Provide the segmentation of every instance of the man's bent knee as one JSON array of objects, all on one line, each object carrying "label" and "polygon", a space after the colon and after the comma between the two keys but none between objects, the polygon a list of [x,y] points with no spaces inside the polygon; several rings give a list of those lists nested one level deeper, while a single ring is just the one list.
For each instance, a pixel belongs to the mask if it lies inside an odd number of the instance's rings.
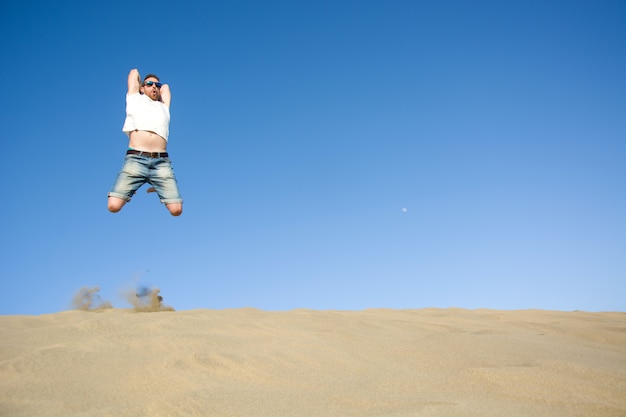
[{"label": "man's bent knee", "polygon": [[108,210],[113,213],[119,212],[122,208],[126,202],[125,200],[115,197],[109,197],[108,200]]},{"label": "man's bent knee", "polygon": [[180,216],[182,213],[182,203],[169,203],[171,204],[166,204],[166,207],[169,211],[172,216]]}]

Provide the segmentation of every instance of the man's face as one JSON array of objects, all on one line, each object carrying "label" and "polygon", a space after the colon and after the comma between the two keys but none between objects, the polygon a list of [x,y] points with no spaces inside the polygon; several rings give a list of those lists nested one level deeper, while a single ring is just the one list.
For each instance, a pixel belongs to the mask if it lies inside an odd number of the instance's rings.
[{"label": "man's face", "polygon": [[156,101],[160,99],[160,85],[161,85],[157,79],[153,77],[148,77],[144,82],[141,88],[142,92],[151,99]]}]

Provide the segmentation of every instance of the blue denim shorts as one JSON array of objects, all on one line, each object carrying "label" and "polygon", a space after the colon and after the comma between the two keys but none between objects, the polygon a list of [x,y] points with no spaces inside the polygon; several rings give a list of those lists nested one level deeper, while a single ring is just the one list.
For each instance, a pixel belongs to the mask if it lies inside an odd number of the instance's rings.
[{"label": "blue denim shorts", "polygon": [[175,203],[182,203],[182,198],[180,194],[171,161],[168,157],[154,158],[141,155],[126,155],[123,166],[119,173],[115,182],[108,195],[122,199],[129,202],[134,194],[143,184],[148,183],[154,187],[162,203],[166,204]]}]

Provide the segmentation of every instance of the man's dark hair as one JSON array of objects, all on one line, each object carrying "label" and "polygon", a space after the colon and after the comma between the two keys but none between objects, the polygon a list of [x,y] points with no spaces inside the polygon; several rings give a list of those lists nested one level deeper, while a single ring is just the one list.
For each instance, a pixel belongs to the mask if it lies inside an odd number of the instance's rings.
[{"label": "man's dark hair", "polygon": [[159,77],[154,74],[150,74],[146,75],[144,79],[142,84],[145,84],[145,81],[149,78],[156,78],[160,83],[160,81]]}]

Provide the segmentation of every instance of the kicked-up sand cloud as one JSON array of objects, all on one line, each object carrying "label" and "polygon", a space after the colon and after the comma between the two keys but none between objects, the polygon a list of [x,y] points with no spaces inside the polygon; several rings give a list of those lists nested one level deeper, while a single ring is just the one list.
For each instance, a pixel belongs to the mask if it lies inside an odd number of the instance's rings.
[{"label": "kicked-up sand cloud", "polygon": [[143,312],[168,311],[175,311],[174,308],[167,306],[163,304],[163,298],[160,294],[160,289],[156,288],[152,289],[141,285],[136,291],[130,291],[126,293],[126,300],[133,306],[136,311]]},{"label": "kicked-up sand cloud", "polygon": [[[136,289],[128,290],[123,293],[124,298],[132,305],[135,311],[142,312],[175,311],[174,308],[163,304],[163,298],[160,294],[160,289],[156,288],[150,288],[145,286],[141,286]],[[108,301],[102,299],[99,294],[100,288],[96,286],[94,287],[83,287],[74,295],[73,302],[73,307],[80,310],[93,311],[99,311],[113,308],[113,305]]]},{"label": "kicked-up sand cloud", "polygon": [[97,287],[82,287],[75,295],[73,299],[73,305],[76,309],[83,310],[98,310],[114,308],[110,302],[102,300],[99,294],[100,288],[96,286]]}]

